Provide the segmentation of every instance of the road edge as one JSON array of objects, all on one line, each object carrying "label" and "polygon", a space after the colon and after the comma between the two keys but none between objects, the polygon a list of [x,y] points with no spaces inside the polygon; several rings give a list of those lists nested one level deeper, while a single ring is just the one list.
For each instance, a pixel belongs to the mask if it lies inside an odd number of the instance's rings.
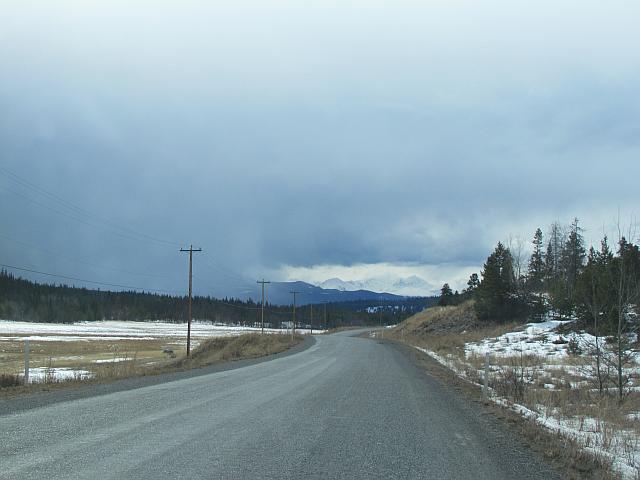
[{"label": "road edge", "polygon": [[105,395],[112,393],[141,388],[221,372],[233,370],[270,361],[303,352],[313,346],[317,341],[313,335],[306,335],[303,341],[292,347],[282,352],[255,358],[230,361],[189,370],[165,373],[155,375],[139,376],[116,380],[112,382],[104,383],[73,386],[65,389],[27,393],[9,397],[0,398],[0,417],[20,412],[48,406],[53,404]]},{"label": "road edge", "polygon": [[484,399],[481,388],[458,375],[428,355],[421,352],[409,344],[395,340],[378,340],[390,346],[408,357],[411,362],[426,375],[430,376],[440,383],[444,388],[450,389],[476,407],[481,411],[490,415],[508,431],[517,436],[523,445],[527,447],[543,461],[565,477],[569,479],[593,479],[602,480],[613,477],[610,471],[603,471],[593,458],[584,453],[568,439],[559,437],[532,421],[523,417],[515,412]]}]

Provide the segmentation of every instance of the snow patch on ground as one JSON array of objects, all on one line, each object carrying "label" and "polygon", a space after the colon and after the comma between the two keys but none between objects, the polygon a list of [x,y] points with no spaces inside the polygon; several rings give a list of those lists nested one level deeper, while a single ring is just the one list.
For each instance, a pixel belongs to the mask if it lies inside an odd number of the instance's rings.
[{"label": "snow patch on ground", "polygon": [[115,363],[127,361],[131,360],[131,358],[123,357],[115,357],[117,358],[103,359],[99,359],[94,361],[93,363],[99,364],[108,363]]},{"label": "snow patch on ground", "polygon": [[522,355],[533,355],[543,357],[563,358],[567,356],[566,343],[562,344],[552,343],[561,339],[567,343],[568,339],[553,332],[558,326],[571,322],[563,321],[550,321],[528,324],[524,331],[506,333],[499,337],[483,339],[479,342],[465,344],[465,355],[479,355],[483,356],[487,353],[500,357],[510,357]]},{"label": "snow patch on ground", "polygon": [[[187,324],[183,323],[155,322],[111,321],[81,322],[65,324],[40,323],[0,320],[0,341],[21,341],[28,340],[36,342],[51,341],[84,341],[107,340],[113,341],[130,340],[153,340],[157,338],[182,338],[186,336]],[[253,327],[214,325],[210,323],[192,322],[191,332],[192,338],[205,338],[219,336],[231,336],[254,332],[260,332],[261,328]],[[274,329],[264,329],[268,333],[284,333],[286,330]],[[295,329],[299,334],[310,334],[310,329]],[[323,333],[323,330],[313,330],[314,333]]]},{"label": "snow patch on ground", "polygon": [[66,368],[57,368],[38,367],[29,369],[29,383],[47,383],[71,380],[85,380],[93,377],[93,373],[85,370]]},{"label": "snow patch on ground", "polygon": [[[475,380],[484,378],[484,370],[478,370],[470,363],[471,357],[483,356],[488,353],[490,357],[502,359],[527,355],[540,357],[540,364],[530,368],[538,378],[547,377],[554,378],[566,373],[578,379],[570,382],[572,388],[588,388],[589,383],[584,378],[585,368],[565,364],[564,360],[568,356],[567,343],[552,343],[560,338],[567,342],[572,338],[584,349],[594,344],[595,337],[585,333],[578,333],[567,336],[558,334],[554,329],[567,322],[550,320],[542,323],[529,323],[523,331],[510,332],[500,336],[466,344],[464,359],[450,354],[444,356],[425,348],[415,347],[454,372],[459,376],[479,386]],[[551,431],[572,439],[586,451],[611,461],[614,470],[626,478],[637,478],[640,474],[640,439],[635,431],[618,428],[600,419],[586,416],[568,417],[558,416],[557,412],[549,411],[542,405],[527,407],[498,396],[495,391],[489,388],[489,397],[496,403],[511,409],[543,426]],[[499,365],[490,365],[489,375],[501,375],[501,369]],[[558,387],[551,383],[543,383],[541,388],[553,390]],[[636,412],[628,418],[640,421],[640,412]]]}]

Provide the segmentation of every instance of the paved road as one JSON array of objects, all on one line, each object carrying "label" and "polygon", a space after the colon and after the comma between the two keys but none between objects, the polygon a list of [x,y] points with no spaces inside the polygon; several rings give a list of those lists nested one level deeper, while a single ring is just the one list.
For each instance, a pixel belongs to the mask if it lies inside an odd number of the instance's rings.
[{"label": "paved road", "polygon": [[87,398],[56,403],[0,416],[0,479],[162,479],[167,478],[208,479],[298,478],[337,479],[545,479],[559,478],[498,425],[413,365],[408,356],[395,346],[352,336],[351,331],[317,338],[316,344],[303,352],[241,368]]}]

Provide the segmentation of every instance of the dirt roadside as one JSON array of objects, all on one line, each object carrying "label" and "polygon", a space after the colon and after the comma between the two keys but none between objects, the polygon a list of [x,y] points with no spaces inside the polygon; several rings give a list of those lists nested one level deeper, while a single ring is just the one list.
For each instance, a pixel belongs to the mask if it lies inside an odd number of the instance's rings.
[{"label": "dirt roadside", "polygon": [[516,413],[487,400],[483,397],[481,388],[474,384],[462,378],[427,355],[411,346],[398,341],[384,339],[379,341],[399,350],[409,357],[425,374],[434,378],[446,388],[450,389],[463,396],[477,407],[479,415],[489,415],[496,419],[508,430],[519,437],[528,446],[569,479],[610,480],[618,478],[608,467],[585,453],[574,443],[549,431]]}]

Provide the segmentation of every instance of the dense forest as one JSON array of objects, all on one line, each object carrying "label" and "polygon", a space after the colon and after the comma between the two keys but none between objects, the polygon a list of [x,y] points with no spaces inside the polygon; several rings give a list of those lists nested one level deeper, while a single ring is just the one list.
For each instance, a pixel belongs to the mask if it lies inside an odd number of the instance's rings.
[{"label": "dense forest", "polygon": [[487,259],[480,275],[472,274],[463,293],[453,292],[448,284],[443,285],[439,305],[456,304],[473,297],[477,315],[480,320],[499,321],[522,319],[541,320],[549,316],[559,319],[577,319],[575,326],[596,334],[620,336],[635,332],[637,315],[636,311],[640,298],[640,248],[621,233],[613,247],[605,235],[597,248],[592,246],[587,250],[579,222],[577,218],[567,228],[557,223],[551,225],[546,243],[542,231],[539,227],[533,237],[530,257],[524,255],[525,248],[523,242],[510,240],[509,245],[499,242]]},{"label": "dense forest", "polygon": [[[16,277],[3,269],[0,273],[0,318],[13,320],[58,323],[81,321],[116,320],[149,321],[160,320],[174,322],[186,322],[187,297],[183,297],[131,291],[111,291],[95,290],[64,285],[41,284]],[[298,325],[310,325],[312,310],[314,328],[328,327],[388,324],[394,324],[438,301],[431,298],[409,298],[405,301],[385,301],[383,305],[362,301],[308,305],[296,308],[296,317]],[[193,299],[193,318],[198,320],[237,325],[258,325],[261,320],[261,305],[251,300],[246,301],[230,298],[218,299],[196,295]],[[277,328],[292,319],[292,307],[267,304],[264,311],[265,324]]]}]

